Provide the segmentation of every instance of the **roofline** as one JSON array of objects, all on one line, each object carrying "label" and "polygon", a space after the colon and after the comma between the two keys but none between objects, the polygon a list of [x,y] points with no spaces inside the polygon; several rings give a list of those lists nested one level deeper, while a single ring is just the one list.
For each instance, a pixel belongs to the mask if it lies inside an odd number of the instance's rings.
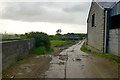
[{"label": "roofline", "polygon": [[102,10],[103,9],[105,9],[99,4],[97,3],[99,2],[96,2]]},{"label": "roofline", "polygon": [[93,2],[97,3],[97,4],[101,9],[108,10],[112,8],[119,3],[120,3],[120,1],[119,1],[115,3],[109,8],[103,8],[100,4],[99,5],[97,1],[93,0],[92,0],[91,5],[88,16],[87,21],[88,23],[88,20],[90,12],[92,5]]},{"label": "roofline", "polygon": [[87,22],[88,24],[88,20],[90,13],[93,1],[92,0],[91,5],[89,11],[87,18]]},{"label": "roofline", "polygon": [[111,8],[112,8],[119,3],[120,3],[120,1],[117,2],[110,7]]},{"label": "roofline", "polygon": [[87,21],[88,22],[89,15],[91,10],[92,4],[94,2],[102,9],[106,9],[104,8],[98,4],[95,0],[92,0],[89,12],[88,16]]},{"label": "roofline", "polygon": [[[120,1],[116,1],[113,5],[112,4],[110,8],[112,8],[117,4],[120,2]],[[96,2],[102,9],[106,9],[103,7],[99,4],[98,4],[97,0],[92,0],[92,2]]]}]

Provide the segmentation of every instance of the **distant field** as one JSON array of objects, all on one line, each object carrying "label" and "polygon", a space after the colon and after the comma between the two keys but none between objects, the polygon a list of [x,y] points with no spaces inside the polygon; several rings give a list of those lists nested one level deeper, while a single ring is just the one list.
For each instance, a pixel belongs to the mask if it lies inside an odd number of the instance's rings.
[{"label": "distant field", "polygon": [[1,41],[10,41],[17,40],[21,40],[22,38],[18,36],[10,35],[6,35],[8,36],[1,36],[0,42]]},{"label": "distant field", "polygon": [[18,40],[22,40],[19,38],[11,38],[3,39],[2,37],[1,41],[11,41]]},{"label": "distant field", "polygon": [[67,41],[59,40],[51,40],[51,45],[53,46],[60,47],[58,46],[63,46],[69,44],[70,44],[74,41],[66,40]]}]

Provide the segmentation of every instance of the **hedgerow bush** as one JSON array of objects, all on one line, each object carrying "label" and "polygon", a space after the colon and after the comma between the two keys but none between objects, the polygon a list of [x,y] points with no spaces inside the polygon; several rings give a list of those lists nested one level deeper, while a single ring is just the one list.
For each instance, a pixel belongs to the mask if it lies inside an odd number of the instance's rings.
[{"label": "hedgerow bush", "polygon": [[29,32],[31,33],[26,33],[27,38],[34,38],[35,40],[35,46],[36,48],[41,47],[45,47],[47,51],[48,50],[49,50],[51,45],[50,42],[49,36],[45,33],[41,32]]}]

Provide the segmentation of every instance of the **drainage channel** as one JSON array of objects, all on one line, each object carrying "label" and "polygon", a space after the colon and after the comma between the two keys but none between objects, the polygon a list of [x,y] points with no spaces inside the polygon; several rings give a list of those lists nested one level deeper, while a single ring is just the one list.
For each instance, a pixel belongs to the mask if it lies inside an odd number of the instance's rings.
[{"label": "drainage channel", "polygon": [[[67,62],[69,57],[68,54],[68,52],[70,51],[66,50],[66,54],[67,58],[65,63],[65,67],[64,71],[65,75],[64,73],[65,77],[64,79],[67,80]],[[82,43],[82,41],[79,42],[79,43],[74,46],[71,50],[71,52],[72,52],[76,53],[74,51],[76,47]],[[81,59],[77,59],[79,58],[75,59],[77,61],[81,61]]]},{"label": "drainage channel", "polygon": [[66,60],[64,73],[66,74],[64,74],[65,76],[65,80],[66,80],[67,70],[66,72],[67,68],[67,67],[68,55],[67,53],[69,52],[67,50],[66,53],[67,59]]}]

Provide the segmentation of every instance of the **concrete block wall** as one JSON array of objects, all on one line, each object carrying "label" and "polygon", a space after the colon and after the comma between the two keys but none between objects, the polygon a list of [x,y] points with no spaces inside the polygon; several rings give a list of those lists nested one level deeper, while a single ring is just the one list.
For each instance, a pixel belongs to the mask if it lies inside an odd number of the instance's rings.
[{"label": "concrete block wall", "polygon": [[120,33],[120,29],[111,29],[109,33],[109,45],[108,49],[109,53],[111,53],[115,55],[120,56],[120,48],[119,50],[120,42],[120,35],[119,37]]},{"label": "concrete block wall", "polygon": [[[2,72],[2,44],[0,44],[0,72]],[[3,75],[0,75],[0,79],[2,76]],[[1,35],[0,37],[1,39]]]},{"label": "concrete block wall", "polygon": [[[104,37],[104,9],[103,9],[95,2],[93,2],[91,7],[88,19],[87,27],[88,29],[88,44],[89,48],[96,51],[96,50],[102,52],[103,52]],[[95,14],[95,25],[96,26],[92,27],[92,15]]]},{"label": "concrete block wall", "polygon": [[27,40],[22,40],[14,41],[4,42],[0,43],[1,45],[2,43],[2,69],[4,70],[10,66],[10,65],[14,63],[20,58],[22,58],[29,54],[29,51],[34,47],[35,41],[34,39],[29,39]]}]

